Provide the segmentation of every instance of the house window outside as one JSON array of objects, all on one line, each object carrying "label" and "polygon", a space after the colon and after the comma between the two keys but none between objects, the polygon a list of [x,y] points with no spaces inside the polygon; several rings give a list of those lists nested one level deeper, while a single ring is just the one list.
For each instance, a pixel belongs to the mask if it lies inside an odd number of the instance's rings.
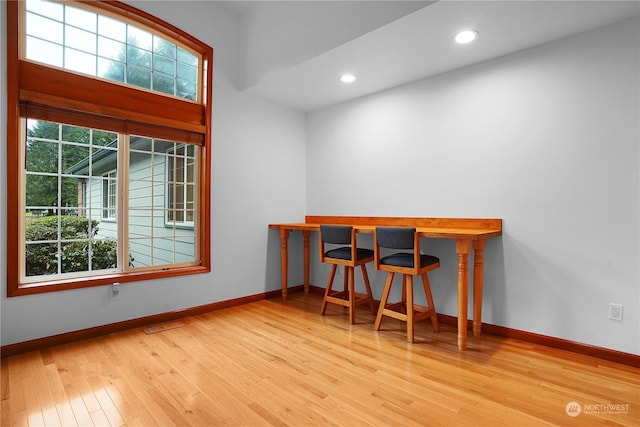
[{"label": "house window outside", "polygon": [[103,14],[61,3],[39,0],[26,0],[26,58],[57,67],[180,97],[185,99],[196,100],[199,64],[198,57],[185,49],[157,35],[131,24],[117,20]]},{"label": "house window outside", "polygon": [[103,175],[103,219],[111,220],[115,220],[116,216],[117,185],[117,175],[115,171],[113,171]]},{"label": "house window outside", "polygon": [[7,10],[7,141],[7,192],[18,195],[18,203],[7,205],[7,222],[18,225],[7,230],[7,296],[13,296],[197,273],[210,272],[209,211],[212,62],[213,50],[184,32],[129,5],[115,1],[29,0],[4,3]]},{"label": "house window outside", "polygon": [[173,150],[168,150],[167,175],[167,224],[177,224],[184,227],[193,227],[195,212],[195,203],[196,185],[195,181],[196,173],[195,147],[186,145],[182,145]]}]

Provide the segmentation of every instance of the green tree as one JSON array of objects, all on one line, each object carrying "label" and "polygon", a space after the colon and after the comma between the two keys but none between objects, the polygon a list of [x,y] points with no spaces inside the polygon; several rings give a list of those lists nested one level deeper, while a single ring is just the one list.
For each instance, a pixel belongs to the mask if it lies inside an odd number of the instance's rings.
[{"label": "green tree", "polygon": [[[55,175],[64,173],[65,169],[86,158],[90,155],[89,143],[92,136],[94,145],[106,145],[115,138],[115,134],[110,132],[95,131],[85,128],[39,120],[31,122],[27,131],[26,154],[26,171],[38,173],[27,175],[26,186],[26,206],[43,206],[50,207],[47,214],[52,215],[57,207],[78,207],[78,199],[77,180],[73,178],[63,178]],[[79,143],[86,146],[65,143],[67,142]]]},{"label": "green tree", "polygon": [[106,72],[100,76],[110,80],[124,82],[126,73],[126,82],[131,85],[178,96],[187,99],[195,99],[195,83],[197,75],[197,68],[193,65],[176,59],[193,62],[197,60],[194,56],[172,44],[155,36],[153,52],[143,48],[137,47],[139,44],[134,37],[129,37],[126,46],[116,56],[116,61],[110,62]]}]

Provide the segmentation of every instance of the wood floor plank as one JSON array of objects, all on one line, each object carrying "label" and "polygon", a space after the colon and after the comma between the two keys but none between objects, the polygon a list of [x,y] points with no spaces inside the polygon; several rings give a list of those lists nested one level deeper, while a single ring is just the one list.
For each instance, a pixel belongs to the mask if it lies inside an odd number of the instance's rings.
[{"label": "wood floor plank", "polygon": [[[1,370],[2,426],[89,426],[98,425],[138,427],[169,426],[445,426],[523,426],[608,425],[636,427],[640,414],[640,370],[631,367],[526,342],[487,335],[469,338],[467,351],[458,351],[456,328],[444,324],[436,334],[428,321],[416,324],[416,344],[406,343],[406,324],[386,318],[381,331],[373,331],[374,316],[366,309],[357,309],[355,326],[350,324],[347,310],[330,304],[325,316],[319,315],[321,297],[294,292],[286,302],[275,298],[183,319],[184,326],[152,334],[136,329],[2,359]],[[574,402],[580,405],[581,414],[570,418],[566,407]]]}]

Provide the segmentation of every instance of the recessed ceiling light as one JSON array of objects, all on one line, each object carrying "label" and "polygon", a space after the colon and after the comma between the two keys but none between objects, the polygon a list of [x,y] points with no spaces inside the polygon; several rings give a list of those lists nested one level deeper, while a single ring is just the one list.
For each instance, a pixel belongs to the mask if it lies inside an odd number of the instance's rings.
[{"label": "recessed ceiling light", "polygon": [[474,30],[464,30],[456,34],[455,38],[454,38],[457,43],[462,44],[466,44],[471,42],[476,39],[477,35],[478,37],[478,32]]},{"label": "recessed ceiling light", "polygon": [[354,75],[350,74],[345,74],[341,76],[340,79],[343,83],[353,83],[356,79],[356,77]]}]

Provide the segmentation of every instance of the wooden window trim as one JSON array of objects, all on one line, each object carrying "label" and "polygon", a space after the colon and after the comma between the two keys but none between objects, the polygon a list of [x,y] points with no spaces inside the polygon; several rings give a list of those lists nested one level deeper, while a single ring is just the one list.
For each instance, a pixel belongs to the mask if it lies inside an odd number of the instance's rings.
[{"label": "wooden window trim", "polygon": [[[209,272],[210,268],[210,215],[211,152],[210,147],[212,124],[213,49],[179,29],[151,15],[118,1],[99,1],[83,2],[125,21],[145,27],[176,41],[199,54],[202,59],[202,97],[200,103],[157,94],[77,74],[72,78],[80,87],[68,83],[69,72],[20,59],[19,40],[24,22],[20,14],[20,1],[10,0],[6,2],[7,46],[7,162],[6,173],[8,200],[16,200],[20,190],[21,101],[24,109],[27,102],[35,111],[38,105],[45,105],[49,111],[54,111],[58,114],[83,112],[103,120],[122,119],[129,133],[133,126],[137,133],[147,135],[151,132],[158,137],[158,129],[165,129],[168,133],[179,132],[183,141],[200,145],[204,160],[199,171],[199,199],[203,208],[198,211],[200,235],[204,237],[199,245],[200,263],[196,266],[178,267],[167,270],[139,271],[78,278],[66,278],[48,282],[20,284],[20,259],[21,247],[20,228],[22,214],[20,203],[7,202],[7,297],[17,296],[111,284],[116,281],[122,283]],[[106,100],[96,98],[95,84],[108,89],[115,95]],[[195,139],[188,139],[188,135],[200,135]]]}]

